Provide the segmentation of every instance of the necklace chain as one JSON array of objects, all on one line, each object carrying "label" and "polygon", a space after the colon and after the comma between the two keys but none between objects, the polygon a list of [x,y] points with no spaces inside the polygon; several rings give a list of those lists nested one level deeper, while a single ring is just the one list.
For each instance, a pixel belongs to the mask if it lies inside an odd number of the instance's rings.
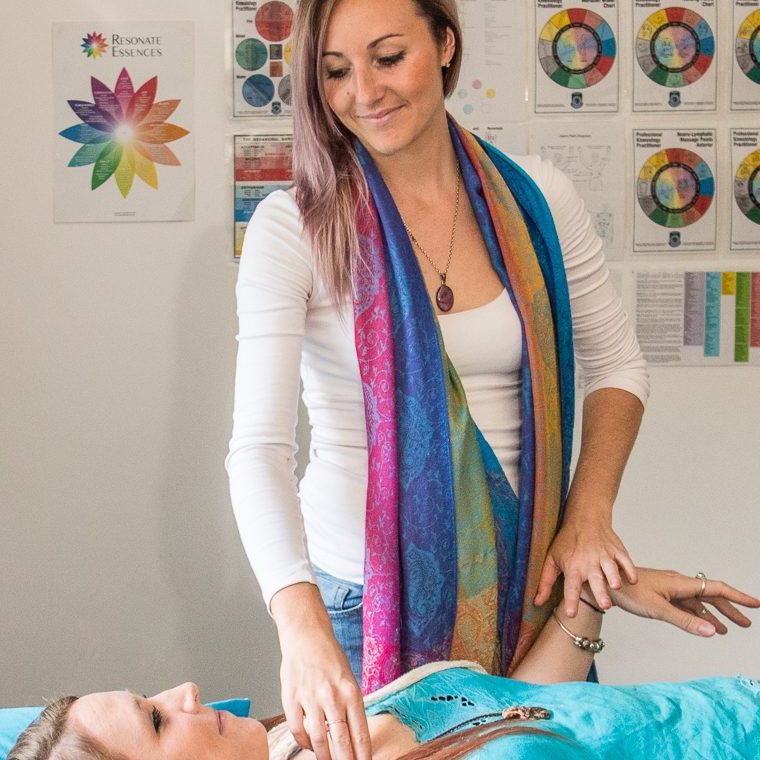
[{"label": "necklace chain", "polygon": [[457,180],[455,208],[450,237],[448,258],[443,272],[437,267],[435,263],[416,238],[402,216],[402,222],[410,238],[440,277],[445,286],[447,273],[453,256],[455,233],[459,210],[460,202],[461,174],[461,166],[458,160],[457,165]]}]

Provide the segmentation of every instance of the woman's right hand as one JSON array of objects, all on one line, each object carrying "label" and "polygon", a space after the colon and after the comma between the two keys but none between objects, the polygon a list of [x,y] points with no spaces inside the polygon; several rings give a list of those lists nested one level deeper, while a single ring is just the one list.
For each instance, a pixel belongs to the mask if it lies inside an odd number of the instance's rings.
[{"label": "woman's right hand", "polygon": [[335,638],[331,624],[317,587],[310,583],[298,583],[280,590],[272,599],[271,608],[278,630],[282,655],[281,678],[283,706],[289,729],[301,747],[313,750],[317,760],[371,760],[371,745],[362,695],[345,654]]}]

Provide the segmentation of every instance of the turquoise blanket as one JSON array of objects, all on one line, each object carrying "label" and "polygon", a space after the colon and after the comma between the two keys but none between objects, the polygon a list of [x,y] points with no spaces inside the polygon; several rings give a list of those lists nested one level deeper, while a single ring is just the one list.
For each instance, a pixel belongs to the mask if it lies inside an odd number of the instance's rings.
[{"label": "turquoise blanket", "polygon": [[672,760],[731,760],[760,758],[760,682],[744,678],[712,678],[680,683],[655,683],[626,686],[610,686],[577,682],[545,686],[538,686],[458,668],[433,674],[369,707],[368,714],[391,713],[415,731],[418,741],[425,742],[461,723],[473,719],[461,728],[475,726],[478,716],[516,705],[541,706],[551,711],[551,718],[524,724],[550,731],[570,740],[539,736],[507,736],[496,740],[471,756],[480,760],[536,760],[616,760],[654,758]]}]

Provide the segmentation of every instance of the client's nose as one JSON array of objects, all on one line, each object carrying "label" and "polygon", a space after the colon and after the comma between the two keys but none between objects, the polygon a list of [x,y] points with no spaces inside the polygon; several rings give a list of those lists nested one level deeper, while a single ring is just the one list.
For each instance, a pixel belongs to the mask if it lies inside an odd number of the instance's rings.
[{"label": "client's nose", "polygon": [[200,706],[199,689],[195,683],[191,682],[187,682],[156,695],[153,699],[160,704],[162,703],[169,708],[189,713],[197,712]]}]

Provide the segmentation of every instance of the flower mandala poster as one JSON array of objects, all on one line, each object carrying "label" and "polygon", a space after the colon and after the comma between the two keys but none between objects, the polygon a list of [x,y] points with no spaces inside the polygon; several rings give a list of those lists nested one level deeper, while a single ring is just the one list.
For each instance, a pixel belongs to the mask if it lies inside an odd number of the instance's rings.
[{"label": "flower mandala poster", "polygon": [[194,27],[192,22],[131,22],[62,22],[53,25],[54,87],[54,201],[56,222],[174,221],[193,219],[195,190],[193,108],[194,68]]}]

